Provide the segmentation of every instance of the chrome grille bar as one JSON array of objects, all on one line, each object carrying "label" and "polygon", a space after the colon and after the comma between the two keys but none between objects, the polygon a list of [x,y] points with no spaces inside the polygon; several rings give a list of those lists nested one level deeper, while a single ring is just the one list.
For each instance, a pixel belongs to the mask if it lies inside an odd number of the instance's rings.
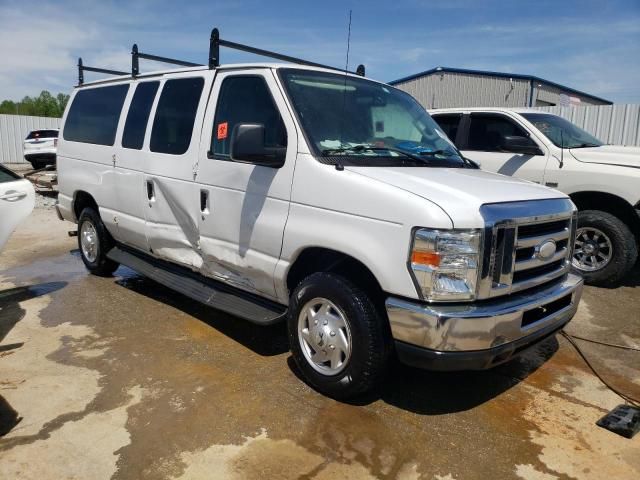
[{"label": "chrome grille bar", "polygon": [[[478,299],[490,298],[542,285],[566,274],[569,270],[573,243],[572,235],[575,230],[575,207],[569,199],[548,200],[484,205],[481,209],[485,222],[484,259],[480,276]],[[544,255],[539,252],[541,246],[551,240],[557,249]]]}]

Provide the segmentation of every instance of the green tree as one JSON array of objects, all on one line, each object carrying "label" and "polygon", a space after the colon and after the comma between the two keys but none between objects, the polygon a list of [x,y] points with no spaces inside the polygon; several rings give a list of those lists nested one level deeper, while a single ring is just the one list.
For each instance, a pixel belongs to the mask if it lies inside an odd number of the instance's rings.
[{"label": "green tree", "polygon": [[9,100],[5,100],[0,103],[0,114],[13,114],[37,116],[50,117],[62,117],[67,103],[69,99],[69,95],[63,93],[59,93],[54,97],[49,91],[42,91],[38,97],[33,97],[25,96],[21,101],[17,102]]}]

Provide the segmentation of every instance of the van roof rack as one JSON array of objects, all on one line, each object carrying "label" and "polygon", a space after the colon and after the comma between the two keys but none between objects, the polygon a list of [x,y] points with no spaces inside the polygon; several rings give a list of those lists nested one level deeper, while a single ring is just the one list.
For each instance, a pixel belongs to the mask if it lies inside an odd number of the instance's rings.
[{"label": "van roof rack", "polygon": [[[354,72],[302,59],[295,57],[250,46],[226,40],[220,38],[219,30],[215,27],[211,33],[209,47],[208,69],[214,69],[220,66],[220,47],[224,47],[297,64],[328,69],[341,72],[356,74],[360,76],[365,76],[365,66],[360,64]],[[144,53],[139,51],[137,44],[134,44],[131,51],[132,59],[130,75],[134,78],[140,74],[139,65],[139,60],[144,59],[164,63],[190,67],[205,66],[201,64]],[[120,71],[87,66],[83,65],[82,58],[78,58],[78,85],[84,84],[84,72],[87,71],[107,74],[110,75],[128,75],[129,73]]]}]

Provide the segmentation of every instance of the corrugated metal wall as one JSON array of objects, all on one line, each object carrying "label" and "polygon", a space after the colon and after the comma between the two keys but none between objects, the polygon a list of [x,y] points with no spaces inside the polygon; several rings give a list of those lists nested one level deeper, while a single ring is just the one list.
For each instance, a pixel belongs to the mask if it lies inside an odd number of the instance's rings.
[{"label": "corrugated metal wall", "polygon": [[415,97],[426,109],[457,107],[485,107],[492,106],[519,107],[528,105],[530,82],[526,80],[502,78],[448,72],[445,71],[413,79],[395,86]]},{"label": "corrugated metal wall", "polygon": [[0,114],[0,163],[27,163],[23,156],[23,142],[30,131],[36,129],[59,128],[60,122],[60,118],[39,117],[29,116]]},{"label": "corrugated metal wall", "polygon": [[[394,86],[410,94],[415,98],[427,109],[440,108],[467,107],[529,107],[531,82],[527,79],[517,78],[511,78],[443,71],[412,79]],[[556,104],[560,104],[560,95],[564,93],[568,95],[579,99],[582,105],[592,105],[600,103],[592,99],[572,92],[566,91],[545,83],[534,82],[533,105],[538,100]]]},{"label": "corrugated metal wall", "polygon": [[563,117],[592,134],[603,142],[617,145],[640,146],[640,104],[615,104],[610,105],[567,107],[554,106],[550,107],[539,107],[535,109],[549,112]]}]

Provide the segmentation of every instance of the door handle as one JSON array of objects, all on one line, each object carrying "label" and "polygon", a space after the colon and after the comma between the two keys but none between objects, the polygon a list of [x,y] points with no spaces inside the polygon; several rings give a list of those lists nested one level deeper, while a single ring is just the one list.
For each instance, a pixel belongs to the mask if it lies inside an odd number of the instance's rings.
[{"label": "door handle", "polygon": [[14,202],[22,199],[26,197],[28,193],[14,190],[8,190],[4,195],[0,196],[0,200],[6,200],[4,201]]},{"label": "door handle", "polygon": [[155,200],[154,187],[153,183],[151,180],[147,180],[146,183],[147,196],[149,201],[153,201]]},{"label": "door handle", "polygon": [[201,189],[200,192],[200,207],[201,213],[206,214],[210,213],[209,212],[209,193],[207,190]]}]

